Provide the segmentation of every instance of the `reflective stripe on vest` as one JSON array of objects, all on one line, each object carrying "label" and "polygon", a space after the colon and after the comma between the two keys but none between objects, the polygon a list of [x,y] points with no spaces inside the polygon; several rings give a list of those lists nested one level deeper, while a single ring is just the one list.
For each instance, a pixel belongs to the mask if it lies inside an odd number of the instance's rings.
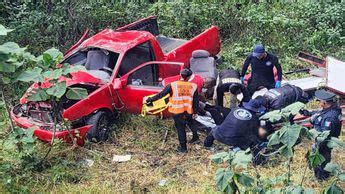
[{"label": "reflective stripe on vest", "polygon": [[172,94],[171,98],[170,96],[169,105],[169,112],[173,113],[174,114],[179,114],[185,112],[189,114],[193,114],[193,96],[197,89],[197,85],[194,83],[182,81],[171,82]]},{"label": "reflective stripe on vest", "polygon": [[239,79],[235,78],[225,78],[221,80],[223,84],[230,83],[241,83],[241,81]]}]

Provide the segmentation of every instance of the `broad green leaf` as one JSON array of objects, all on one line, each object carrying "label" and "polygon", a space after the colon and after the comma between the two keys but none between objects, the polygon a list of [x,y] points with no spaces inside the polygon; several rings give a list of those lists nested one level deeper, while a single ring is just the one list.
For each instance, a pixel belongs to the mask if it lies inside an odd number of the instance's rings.
[{"label": "broad green leaf", "polygon": [[280,142],[280,137],[279,139],[280,134],[279,136],[279,131],[275,131],[269,138],[269,141],[267,146],[270,147],[276,145],[278,145]]},{"label": "broad green leaf", "polygon": [[269,194],[281,194],[282,193],[282,189],[280,188],[274,188],[272,189],[267,191],[266,193]]},{"label": "broad green leaf", "polygon": [[344,142],[338,138],[332,137],[328,140],[327,146],[330,148],[345,148],[345,142]]},{"label": "broad green leaf", "polygon": [[[296,124],[293,125],[287,124],[280,130],[282,130],[280,134],[280,140],[283,144],[289,146],[287,147],[291,147],[294,146],[296,142],[299,137],[300,132],[302,127]],[[286,128],[285,131],[283,128]]]},{"label": "broad green leaf", "polygon": [[336,185],[336,182],[333,182],[330,186],[326,187],[323,191],[324,194],[340,194],[344,193],[343,190]]},{"label": "broad green leaf", "polygon": [[59,49],[53,48],[51,48],[47,50],[43,53],[43,59],[46,55],[46,57],[49,55],[53,61],[57,62],[57,60],[59,60],[63,57],[63,53],[58,50]]},{"label": "broad green leaf", "polygon": [[51,79],[57,79],[62,76],[63,69],[59,68],[60,69],[50,70],[52,71],[47,71],[43,73],[43,76],[48,78]]},{"label": "broad green leaf", "polygon": [[251,177],[245,174],[243,174],[235,173],[234,178],[237,182],[246,187],[252,187],[253,185],[254,179]]},{"label": "broad green leaf", "polygon": [[229,153],[227,152],[219,152],[221,153],[217,153],[215,154],[210,157],[211,161],[212,161],[217,164],[219,164],[223,163],[225,158],[229,157]]},{"label": "broad green leaf", "polygon": [[46,90],[46,91],[48,95],[54,96],[58,98],[61,98],[65,93],[67,88],[66,83],[67,82],[63,81],[61,82],[56,83],[51,87]]},{"label": "broad green leaf", "polygon": [[289,158],[293,156],[293,152],[292,147],[287,147],[289,146],[285,145],[281,147],[280,147],[278,151],[279,151],[279,153],[285,157]]},{"label": "broad green leaf", "polygon": [[329,162],[329,164],[328,162],[324,168],[324,170],[325,170],[331,173],[331,174],[335,174],[341,170],[341,169],[340,165],[339,165],[335,163]]},{"label": "broad green leaf", "polygon": [[325,161],[325,158],[320,154],[318,150],[314,152],[310,152],[308,156],[308,160],[310,164],[311,167],[313,168],[321,164]]},{"label": "broad green leaf", "polygon": [[252,160],[252,154],[250,152],[241,150],[237,152],[236,152],[232,161],[231,160],[231,164],[237,167],[247,167],[248,163],[250,163]]},{"label": "broad green leaf", "polygon": [[14,30],[12,29],[8,29],[4,26],[0,24],[0,36],[6,36],[7,34],[8,33]]},{"label": "broad green leaf", "polygon": [[316,137],[320,135],[320,132],[319,132],[315,129],[314,128],[306,131],[306,136],[308,139],[315,140]]},{"label": "broad green leaf", "polygon": [[260,117],[260,120],[268,120],[272,122],[275,122],[281,120],[282,117],[280,111],[278,110],[273,110],[275,111],[271,111],[265,114]]},{"label": "broad green leaf", "polygon": [[300,102],[296,102],[282,109],[283,114],[284,113],[289,113],[285,116],[289,116],[287,115],[290,114],[295,115],[299,113],[299,109],[300,110],[305,107],[305,104]]},{"label": "broad green leaf", "polygon": [[68,99],[77,100],[86,98],[88,95],[87,90],[83,88],[73,87],[68,87],[68,92],[67,90],[66,96]]},{"label": "broad green leaf", "polygon": [[27,98],[30,101],[47,101],[45,100],[49,99],[49,97],[45,90],[41,89],[36,89],[32,90]]},{"label": "broad green leaf", "polygon": [[14,65],[14,64],[2,61],[0,61],[0,72],[12,73],[16,71],[16,65]]},{"label": "broad green leaf", "polygon": [[2,77],[2,81],[4,84],[8,84],[11,83],[11,79],[8,77]]},{"label": "broad green leaf", "polygon": [[234,173],[228,169],[222,168],[221,168],[217,170],[215,177],[216,184],[219,190],[223,192],[225,192],[228,188],[226,187],[229,187],[231,182],[234,175]]},{"label": "broad green leaf", "polygon": [[42,69],[40,68],[35,67],[33,70],[28,70],[23,72],[18,76],[17,80],[25,82],[42,82],[43,80],[43,76],[41,75]]},{"label": "broad green leaf", "polygon": [[330,132],[329,130],[326,131],[324,131],[319,134],[316,138],[315,141],[318,143],[320,143],[326,140],[327,137],[328,139]]},{"label": "broad green leaf", "polygon": [[37,61],[36,57],[30,53],[29,52],[25,52],[23,55],[23,58],[28,61]]},{"label": "broad green leaf", "polygon": [[345,173],[340,173],[342,174],[338,174],[340,175],[338,177],[340,181],[345,182]]},{"label": "broad green leaf", "polygon": [[303,194],[303,187],[299,186],[295,186],[297,187],[292,187],[288,190],[290,191],[286,193],[297,194]]},{"label": "broad green leaf", "polygon": [[66,69],[64,65],[63,75],[65,75],[75,72],[82,71],[86,71],[86,68],[85,67],[80,65],[75,65],[77,66],[70,66],[67,68]]},{"label": "broad green leaf", "polygon": [[312,188],[305,188],[303,194],[312,194],[316,193],[314,189]]},{"label": "broad green leaf", "polygon": [[10,54],[22,55],[26,49],[25,47],[23,48],[20,47],[17,43],[13,42],[7,42],[1,45],[0,46],[0,51],[1,53]]}]

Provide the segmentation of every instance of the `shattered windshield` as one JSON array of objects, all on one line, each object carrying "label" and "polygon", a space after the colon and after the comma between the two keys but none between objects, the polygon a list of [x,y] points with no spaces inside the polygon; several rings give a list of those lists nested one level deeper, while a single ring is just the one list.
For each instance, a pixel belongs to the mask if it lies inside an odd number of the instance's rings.
[{"label": "shattered windshield", "polygon": [[85,50],[81,50],[75,53],[66,59],[64,62],[73,65],[80,65],[84,66],[88,70],[99,70],[103,68],[105,68],[113,70],[115,66],[118,59],[119,55],[118,53],[111,52],[107,50],[97,48],[93,48],[91,49]]}]

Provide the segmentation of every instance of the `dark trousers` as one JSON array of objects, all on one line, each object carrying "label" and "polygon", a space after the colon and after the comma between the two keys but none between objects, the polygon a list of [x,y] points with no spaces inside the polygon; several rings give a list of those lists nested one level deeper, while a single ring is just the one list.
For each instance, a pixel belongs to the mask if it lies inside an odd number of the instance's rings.
[{"label": "dark trousers", "polygon": [[212,133],[210,132],[206,138],[204,142],[204,146],[207,147],[211,147],[213,144],[215,139]]},{"label": "dark trousers", "polygon": [[229,92],[229,89],[232,83],[225,83],[227,84],[222,84],[218,85],[216,90],[217,92],[217,105],[222,106],[224,105],[224,94],[225,92]]},{"label": "dark trousers", "polygon": [[199,138],[197,132],[197,131],[193,125],[194,125],[194,119],[192,119],[192,115],[185,113],[181,113],[183,114],[179,114],[173,115],[173,118],[178,135],[178,138],[181,148],[187,149],[187,145],[186,128],[187,124],[192,131],[193,135],[193,139],[197,139]]},{"label": "dark trousers", "polygon": [[210,113],[212,117],[215,122],[216,125],[220,125],[225,119],[228,114],[230,113],[231,109],[222,107],[220,106],[211,106],[207,104],[205,107],[205,110],[209,112],[211,112]]},{"label": "dark trousers", "polygon": [[315,167],[314,169],[314,173],[317,178],[323,180],[327,179],[330,175],[330,173],[328,171],[324,170],[325,165],[331,161],[331,149],[327,147],[327,143],[321,143],[319,147],[319,152],[325,159],[325,161],[320,165]]},{"label": "dark trousers", "polygon": [[275,88],[275,81],[273,80],[274,81],[269,81],[260,79],[256,79],[250,78],[248,81],[248,88],[247,86],[250,96],[252,96],[253,95],[255,91],[257,91],[260,87],[264,87],[268,89],[268,90],[274,88]]}]

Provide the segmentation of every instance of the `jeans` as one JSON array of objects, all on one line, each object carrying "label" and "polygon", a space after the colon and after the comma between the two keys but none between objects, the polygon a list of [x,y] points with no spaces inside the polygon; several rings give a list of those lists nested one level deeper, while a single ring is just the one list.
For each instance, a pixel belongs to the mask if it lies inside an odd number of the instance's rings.
[{"label": "jeans", "polygon": [[179,114],[173,115],[173,119],[175,124],[175,128],[177,129],[179,144],[180,142],[180,147],[183,149],[187,149],[187,144],[186,129],[187,124],[192,131],[193,135],[193,139],[198,139],[199,137],[197,133],[197,130],[193,127],[194,119],[192,119],[192,115],[186,113],[183,113]]}]

